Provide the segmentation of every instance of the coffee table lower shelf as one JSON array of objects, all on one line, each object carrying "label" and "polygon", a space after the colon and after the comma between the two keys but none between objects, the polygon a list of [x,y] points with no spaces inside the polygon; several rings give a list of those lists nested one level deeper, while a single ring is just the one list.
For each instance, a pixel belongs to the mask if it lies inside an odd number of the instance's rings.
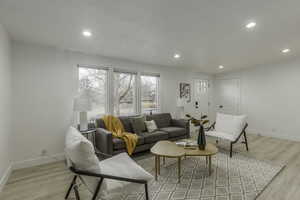
[{"label": "coffee table lower shelf", "polygon": [[[165,159],[169,157],[163,156],[161,156],[155,155],[155,178],[156,182],[158,179],[158,175],[160,175],[161,161],[161,157],[163,160],[163,165],[165,165]],[[181,163],[182,157],[179,157],[174,159],[177,159],[177,163],[178,179],[178,183],[180,183],[181,175]],[[212,173],[212,161],[211,163],[212,156],[206,156],[206,165],[208,165],[208,169],[209,177]],[[184,156],[185,159],[188,156]],[[173,156],[172,158],[174,158]]]}]

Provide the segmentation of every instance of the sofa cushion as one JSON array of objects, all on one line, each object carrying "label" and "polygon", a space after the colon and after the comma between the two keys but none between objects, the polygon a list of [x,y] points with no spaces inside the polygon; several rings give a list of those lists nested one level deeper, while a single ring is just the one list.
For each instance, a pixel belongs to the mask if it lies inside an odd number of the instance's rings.
[{"label": "sofa cushion", "polygon": [[[116,150],[125,149],[126,147],[124,140],[123,140],[119,138],[114,138],[112,139],[113,143],[113,148]],[[138,138],[137,145],[141,145],[144,144],[144,137],[142,136],[138,136]]]},{"label": "sofa cushion", "polygon": [[155,131],[151,133],[145,132],[147,133],[142,133],[142,135],[144,138],[145,143],[147,144],[151,143],[154,143],[161,140],[167,140],[168,138],[168,133],[163,131],[158,131],[160,130],[156,131]]},{"label": "sofa cushion", "polygon": [[98,119],[96,119],[96,128],[101,128],[106,129],[106,127],[104,121],[100,118]]},{"label": "sofa cushion", "polygon": [[142,134],[141,133],[146,131],[145,120],[146,120],[145,116],[140,116],[136,117],[132,117],[131,120],[132,126],[134,133],[138,134]]},{"label": "sofa cushion", "polygon": [[121,121],[126,132],[133,133],[135,132],[133,131],[130,117],[119,117],[120,121]]},{"label": "sofa cushion", "polygon": [[[131,117],[127,117],[123,116],[124,117],[119,117],[120,120],[126,132],[133,133],[134,133],[132,126],[132,122]],[[102,128],[107,129],[104,122],[101,118],[97,119],[96,120],[96,127],[98,128]]]},{"label": "sofa cushion", "polygon": [[155,121],[158,128],[160,128],[169,127],[171,124],[172,118],[170,114],[171,113],[160,113],[162,114],[158,114],[148,115],[146,116],[146,120],[149,121],[153,120]]},{"label": "sofa cushion", "polygon": [[175,137],[181,136],[186,134],[186,129],[181,127],[164,127],[166,128],[162,128],[159,130],[167,132],[170,138]]}]

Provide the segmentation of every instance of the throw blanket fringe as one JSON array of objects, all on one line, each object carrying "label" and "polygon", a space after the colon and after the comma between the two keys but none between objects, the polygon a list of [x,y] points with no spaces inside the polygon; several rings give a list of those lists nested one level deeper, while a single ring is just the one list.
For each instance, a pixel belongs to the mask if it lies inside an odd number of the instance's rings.
[{"label": "throw blanket fringe", "polygon": [[107,115],[102,118],[106,127],[108,131],[112,132],[113,136],[114,137],[122,139],[125,142],[127,151],[129,155],[131,155],[135,149],[138,140],[138,136],[136,134],[125,132],[124,126],[123,125],[119,118],[115,117],[111,115]]}]

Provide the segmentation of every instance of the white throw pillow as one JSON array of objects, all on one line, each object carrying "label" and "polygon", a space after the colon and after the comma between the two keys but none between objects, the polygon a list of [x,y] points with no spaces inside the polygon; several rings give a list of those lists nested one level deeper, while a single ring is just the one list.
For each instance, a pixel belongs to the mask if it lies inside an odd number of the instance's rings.
[{"label": "white throw pillow", "polygon": [[148,132],[151,132],[149,133],[156,131],[158,129],[156,124],[154,120],[150,120],[152,121],[145,121],[145,122]]},{"label": "white throw pillow", "polygon": [[[72,127],[70,127],[66,135],[65,146],[66,160],[67,158],[68,163],[72,163],[76,169],[83,170],[95,173],[101,173],[101,169],[99,165],[99,161],[95,153],[95,151],[92,143],[81,134],[76,128]],[[99,181],[99,178],[90,177],[86,177],[84,176],[82,181],[86,184],[91,193],[95,193],[94,192]],[[102,191],[106,191],[106,183],[104,179],[102,186],[101,184],[101,189],[100,193],[102,193]]]},{"label": "white throw pillow", "polygon": [[246,115],[231,115],[219,113],[217,113],[216,123],[215,128],[216,131],[226,133],[233,135],[233,138],[237,138],[243,129],[246,123]]}]

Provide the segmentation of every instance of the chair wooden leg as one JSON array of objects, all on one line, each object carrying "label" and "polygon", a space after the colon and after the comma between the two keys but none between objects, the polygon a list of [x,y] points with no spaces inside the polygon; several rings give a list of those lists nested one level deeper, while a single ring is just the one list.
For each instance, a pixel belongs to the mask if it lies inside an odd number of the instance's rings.
[{"label": "chair wooden leg", "polygon": [[146,200],[149,200],[148,185],[146,182],[145,187],[145,194]]},{"label": "chair wooden leg", "polygon": [[70,193],[73,187],[76,182],[77,176],[75,175],[72,181],[70,186],[69,187],[67,192],[65,196],[65,199],[68,199]]},{"label": "chair wooden leg", "polygon": [[76,185],[75,184],[74,189],[76,200],[80,200],[80,194],[79,196],[78,186]]},{"label": "chair wooden leg", "polygon": [[231,141],[230,146],[230,159],[232,156],[232,149],[233,143]]},{"label": "chair wooden leg", "polygon": [[248,143],[247,139],[246,132],[244,132],[244,136],[246,148],[247,151],[249,151],[248,147]]},{"label": "chair wooden leg", "polygon": [[104,178],[101,178],[100,181],[99,181],[93,196],[92,199],[92,200],[96,200],[100,189],[102,183]]}]

